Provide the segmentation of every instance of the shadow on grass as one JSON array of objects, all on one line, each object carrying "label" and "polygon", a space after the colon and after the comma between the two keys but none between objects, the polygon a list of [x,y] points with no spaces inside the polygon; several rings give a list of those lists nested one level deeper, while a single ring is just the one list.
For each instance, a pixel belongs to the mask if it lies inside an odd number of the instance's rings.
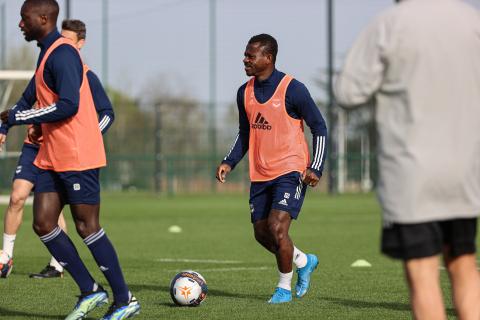
[{"label": "shadow on grass", "polygon": [[[321,297],[322,300],[329,301],[336,304],[345,306],[347,307],[363,309],[384,309],[398,311],[406,311],[410,312],[411,308],[409,304],[404,303],[388,302],[374,302],[348,299],[331,297]],[[447,308],[447,314],[450,316],[456,316],[455,310],[451,308]]]},{"label": "shadow on grass", "polygon": [[192,308],[192,309],[197,307],[199,306],[184,306],[176,305],[175,303],[171,302],[162,302],[157,304],[157,305],[166,307],[175,308],[183,308],[181,309],[188,308]]},{"label": "shadow on grass", "polygon": [[172,303],[164,302],[160,302],[162,303],[158,303],[158,305],[172,308],[175,308],[180,307],[175,304],[176,303],[170,302]]},{"label": "shadow on grass", "polygon": [[[249,294],[230,292],[214,289],[208,288],[208,296],[216,296],[228,298],[235,298],[252,300],[256,300],[267,301],[270,296],[268,295]],[[145,290],[154,291],[162,291],[169,294],[169,287],[165,286],[158,285],[142,284],[130,284],[128,285],[132,292]]]},{"label": "shadow on grass", "polygon": [[25,311],[10,310],[0,307],[0,318],[10,319],[10,317],[25,317],[29,319],[64,319],[66,315],[44,315],[32,313],[24,312]]}]

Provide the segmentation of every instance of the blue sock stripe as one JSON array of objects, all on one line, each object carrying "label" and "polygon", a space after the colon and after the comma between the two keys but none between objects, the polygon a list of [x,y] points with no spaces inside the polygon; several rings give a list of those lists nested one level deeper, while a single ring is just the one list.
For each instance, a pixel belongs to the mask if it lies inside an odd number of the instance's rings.
[{"label": "blue sock stripe", "polygon": [[105,233],[103,230],[102,232],[97,234],[97,236],[93,238],[86,243],[87,245],[88,246],[94,243],[100,239],[105,235]]},{"label": "blue sock stripe", "polygon": [[98,234],[98,232],[102,231],[104,229],[100,229],[100,230],[96,232],[91,234],[82,240],[85,242],[89,241],[90,239]]},{"label": "blue sock stripe", "polygon": [[61,229],[58,225],[55,229],[46,235],[40,237],[40,240],[44,243],[46,243],[52,240],[58,236],[62,230]]},{"label": "blue sock stripe", "polygon": [[91,235],[85,239],[84,240],[85,244],[88,246],[92,244],[98,240],[105,235],[105,233],[103,229],[102,229],[96,233],[92,235]]},{"label": "blue sock stripe", "polygon": [[100,230],[96,232],[91,234],[84,239],[82,240],[86,243],[89,242],[100,233],[104,230],[102,229],[100,229]]}]

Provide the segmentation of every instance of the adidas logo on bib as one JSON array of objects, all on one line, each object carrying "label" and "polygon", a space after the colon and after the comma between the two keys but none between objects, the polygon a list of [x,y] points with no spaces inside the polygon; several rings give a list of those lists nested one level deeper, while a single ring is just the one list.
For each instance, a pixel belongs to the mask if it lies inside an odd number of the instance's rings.
[{"label": "adidas logo on bib", "polygon": [[260,112],[257,115],[255,120],[253,124],[251,124],[251,128],[254,129],[268,130],[272,130],[272,127],[266,119],[262,116]]}]

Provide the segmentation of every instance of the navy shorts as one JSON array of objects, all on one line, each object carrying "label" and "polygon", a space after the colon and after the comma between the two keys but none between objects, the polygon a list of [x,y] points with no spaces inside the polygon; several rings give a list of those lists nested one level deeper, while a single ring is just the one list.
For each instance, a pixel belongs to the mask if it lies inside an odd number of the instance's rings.
[{"label": "navy shorts", "polygon": [[36,167],[33,163],[38,153],[38,146],[33,145],[25,143],[22,148],[22,151],[12,180],[21,179],[26,180],[30,182],[35,185],[37,180],[37,176],[40,174],[40,169]]},{"label": "navy shorts", "polygon": [[41,170],[38,176],[35,190],[35,194],[49,192],[56,192],[60,194],[65,204],[100,204],[100,198],[99,169],[95,169],[79,171],[56,172],[49,170]]},{"label": "navy shorts", "polygon": [[474,254],[476,250],[477,218],[467,218],[463,219],[459,219],[410,224],[400,224],[396,223],[384,227],[382,231],[382,252],[390,257],[406,261],[411,259],[422,258],[438,255],[446,250],[448,255],[453,258],[467,254]]},{"label": "navy shorts", "polygon": [[270,212],[273,209],[284,211],[289,213],[292,219],[297,219],[305,197],[307,187],[301,180],[301,176],[299,172],[292,172],[276,178],[274,180],[263,182],[252,182],[250,190],[250,199],[249,201],[251,213],[251,219],[252,223],[261,220],[267,219]]}]

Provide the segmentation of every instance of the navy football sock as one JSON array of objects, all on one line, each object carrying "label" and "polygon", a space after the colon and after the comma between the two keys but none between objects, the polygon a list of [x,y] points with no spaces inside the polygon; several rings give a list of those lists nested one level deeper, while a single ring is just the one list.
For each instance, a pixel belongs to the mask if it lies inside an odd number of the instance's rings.
[{"label": "navy football sock", "polygon": [[103,229],[102,229],[97,232],[88,236],[84,240],[90,250],[100,269],[104,274],[112,289],[114,297],[115,303],[125,303],[129,301],[129,291],[124,279],[120,266],[117,255],[113,246],[106,235]]},{"label": "navy football sock", "polygon": [[55,258],[70,274],[79,287],[82,293],[92,291],[95,287],[95,281],[86,268],[70,238],[57,226],[53,231],[46,235],[40,237],[41,240]]}]

